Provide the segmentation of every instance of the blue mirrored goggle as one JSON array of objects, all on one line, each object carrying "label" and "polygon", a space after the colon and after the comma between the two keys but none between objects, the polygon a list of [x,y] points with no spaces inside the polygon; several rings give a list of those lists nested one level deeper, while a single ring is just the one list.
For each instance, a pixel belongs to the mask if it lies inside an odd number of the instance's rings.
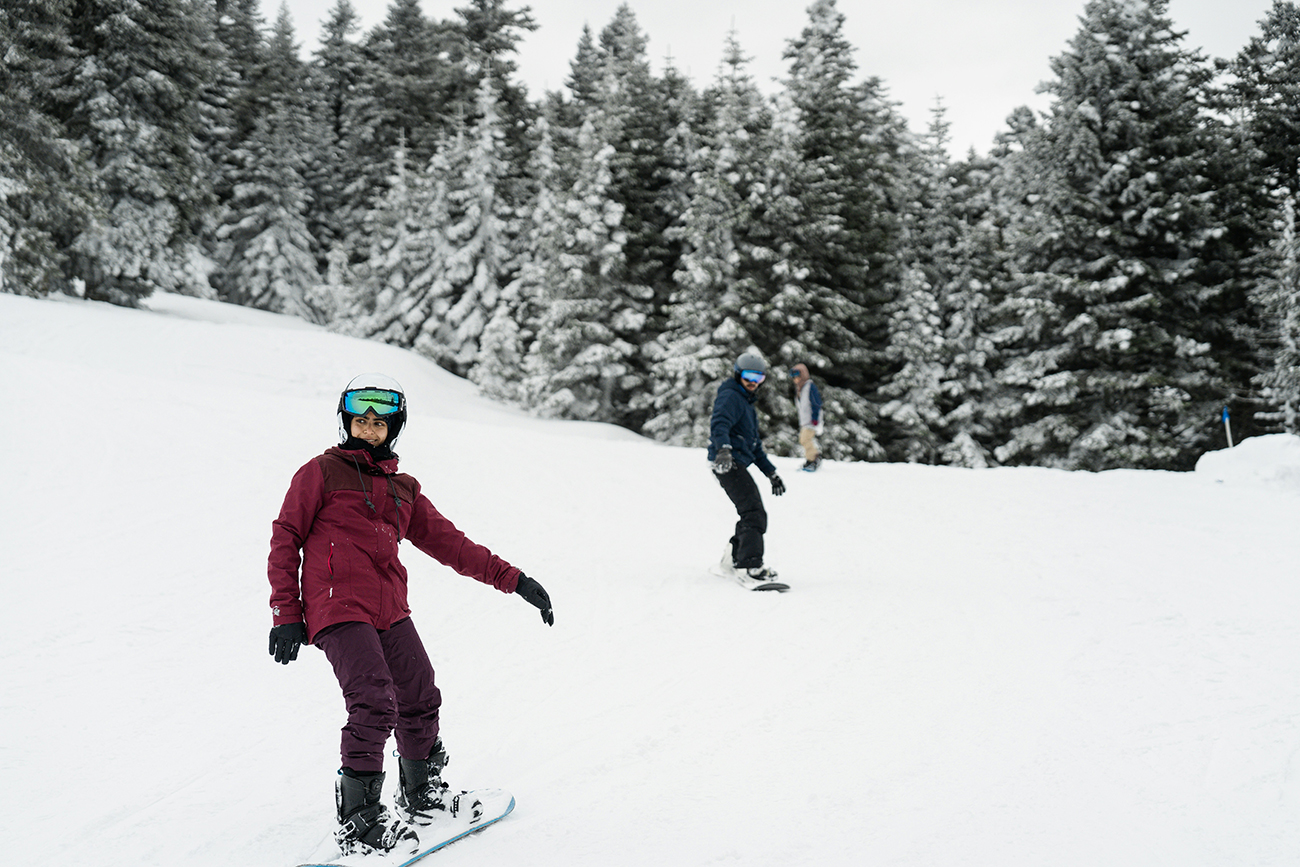
[{"label": "blue mirrored goggle", "polygon": [[345,393],[343,402],[345,411],[353,415],[364,415],[367,411],[371,411],[378,416],[385,416],[397,412],[401,407],[401,395],[397,392],[378,389],[362,389]]},{"label": "blue mirrored goggle", "polygon": [[765,375],[762,371],[752,370],[742,370],[740,373],[742,379],[756,384],[761,383],[766,379]]}]

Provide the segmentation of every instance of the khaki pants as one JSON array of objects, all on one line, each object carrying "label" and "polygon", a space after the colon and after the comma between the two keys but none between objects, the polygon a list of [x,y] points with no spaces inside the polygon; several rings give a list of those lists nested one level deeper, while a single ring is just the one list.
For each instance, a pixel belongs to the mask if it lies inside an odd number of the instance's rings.
[{"label": "khaki pants", "polygon": [[819,451],[816,442],[816,437],[815,430],[811,427],[801,427],[799,435],[799,441],[804,450],[806,460],[810,462],[815,461],[819,455]]}]

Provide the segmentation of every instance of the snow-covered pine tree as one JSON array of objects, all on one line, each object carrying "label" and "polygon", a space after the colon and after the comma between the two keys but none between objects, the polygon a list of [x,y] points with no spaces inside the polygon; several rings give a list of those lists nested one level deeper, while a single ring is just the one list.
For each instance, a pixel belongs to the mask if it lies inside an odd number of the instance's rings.
[{"label": "snow-covered pine tree", "polygon": [[259,119],[269,114],[266,88],[262,81],[261,70],[266,61],[267,26],[260,9],[260,0],[217,0],[213,5],[213,28],[220,54],[212,78],[207,84],[207,99],[213,115],[206,118],[213,125],[201,131],[200,138],[214,172],[213,184],[217,211],[223,210],[229,204],[241,166],[234,154],[252,135]]},{"label": "snow-covered pine tree", "polygon": [[996,414],[989,406],[998,400],[994,374],[1000,363],[999,349],[991,333],[992,315],[1007,281],[1001,239],[1001,214],[994,192],[999,163],[992,157],[982,157],[971,152],[964,161],[948,164],[943,208],[955,223],[941,299],[945,344],[945,369],[942,386],[944,415],[940,459],[945,464],[968,467],[984,467],[993,463],[992,448],[999,442],[995,422]]},{"label": "snow-covered pine tree", "polygon": [[947,151],[949,125],[942,104],[935,105],[930,126],[914,158],[915,198],[903,211],[902,256],[910,265],[891,310],[891,328],[887,354],[896,371],[880,393],[889,399],[881,410],[898,426],[900,437],[893,451],[905,460],[987,466],[990,431],[983,417],[982,402],[988,397],[993,346],[984,333],[995,261],[991,232],[985,214],[990,204],[986,170],[981,173],[968,163],[950,163]]},{"label": "snow-covered pine tree", "polygon": [[350,263],[348,253],[340,244],[330,249],[326,256],[326,264],[321,280],[307,290],[304,301],[320,322],[346,331],[350,326],[348,318],[359,306],[363,291],[354,266]]},{"label": "snow-covered pine tree", "polygon": [[577,139],[589,111],[598,105],[601,61],[590,25],[584,23],[574,58],[569,61],[570,74],[565,80],[566,91],[550,91],[541,105],[541,116],[546,120],[548,139],[551,143],[558,171],[557,180],[565,179],[555,189],[565,189],[572,178],[578,149]]},{"label": "snow-covered pine tree", "polygon": [[942,388],[945,375],[946,346],[938,292],[923,269],[918,266],[909,269],[904,275],[897,297],[891,305],[890,341],[886,353],[897,368],[890,380],[879,392],[889,400],[881,407],[881,413],[892,420],[898,429],[898,441],[892,450],[904,461],[937,464],[943,429]]},{"label": "snow-covered pine tree", "polygon": [[1300,190],[1300,81],[1300,6],[1289,0],[1276,0],[1265,19],[1260,22],[1261,29],[1231,61],[1220,63],[1229,73],[1225,87],[1228,99],[1227,108],[1240,116],[1250,136],[1251,144],[1257,151],[1254,162],[1263,176],[1254,179],[1268,189]]},{"label": "snow-covered pine tree", "polygon": [[1273,267],[1273,278],[1263,283],[1256,291],[1254,300],[1261,310],[1268,367],[1255,378],[1264,403],[1275,409],[1256,415],[1261,421],[1274,423],[1287,433],[1300,435],[1300,239],[1297,235],[1296,193],[1288,193],[1284,199],[1278,237],[1270,257]]},{"label": "snow-covered pine tree", "polygon": [[450,175],[444,152],[437,152],[424,171],[408,171],[407,150],[399,137],[385,193],[365,219],[369,254],[360,270],[362,283],[355,304],[338,327],[359,336],[371,337],[405,347],[412,347],[422,324],[434,315],[432,306],[441,302],[445,311],[446,285],[442,278],[449,255],[447,227],[450,223],[449,186]]},{"label": "snow-covered pine tree", "polygon": [[643,347],[652,364],[646,400],[649,418],[641,430],[648,435],[676,445],[700,445],[707,442],[714,384],[731,373],[733,358],[753,344],[737,317],[741,296],[735,289],[740,280],[752,279],[753,255],[749,248],[750,197],[763,172],[762,146],[771,114],[746,69],[747,61],[733,32],[728,35],[722,70],[715,85],[703,96],[708,117],[686,167],[692,182],[687,205],[668,235],[683,250],[674,277],[678,287],[668,301],[665,329],[653,342]]},{"label": "snow-covered pine tree", "polygon": [[[1242,385],[1239,393],[1231,396],[1234,432],[1240,437],[1290,424],[1289,379],[1296,374],[1287,368],[1289,334],[1295,328],[1287,305],[1296,303],[1289,259],[1294,253],[1293,214],[1288,212],[1300,191],[1300,12],[1296,3],[1276,0],[1254,36],[1231,61],[1218,61],[1225,74],[1216,109],[1239,122],[1227,130],[1229,138],[1221,149],[1223,176],[1216,185],[1218,194],[1240,204],[1227,212],[1228,237],[1236,248],[1253,253],[1244,263],[1245,280],[1252,286],[1250,311],[1258,314],[1258,344],[1252,353],[1239,353],[1235,371]],[[1244,383],[1249,378],[1264,391],[1254,394]],[[1252,417],[1252,410],[1262,405],[1263,411]]]},{"label": "snow-covered pine tree", "polygon": [[528,33],[539,29],[529,6],[509,9],[506,0],[469,0],[469,4],[455,8],[458,18],[453,29],[459,34],[462,56],[457,63],[466,92],[461,99],[468,107],[479,102],[478,86],[486,74],[496,92],[494,104],[502,137],[502,157],[509,167],[497,191],[498,195],[508,207],[517,210],[522,208],[533,192],[525,182],[527,165],[537,137],[530,131],[539,113],[528,101],[527,88],[516,80],[518,46]]},{"label": "snow-covered pine tree", "polygon": [[207,18],[194,12],[190,0],[156,0],[147,4],[120,0],[73,0],[69,13],[71,43],[80,60],[59,89],[59,116],[69,136],[81,146],[94,180],[98,209],[95,217],[70,244],[72,276],[83,281],[87,297],[132,305],[158,288],[176,290],[195,280],[190,265],[196,248],[192,232],[210,203],[211,189],[195,146],[199,98],[209,74]]},{"label": "snow-covered pine tree", "polygon": [[362,45],[363,66],[355,91],[355,120],[346,137],[345,159],[359,173],[346,189],[348,212],[365,213],[384,194],[395,151],[401,138],[409,166],[426,167],[442,139],[453,134],[453,123],[471,113],[473,107],[455,101],[460,74],[451,61],[457,38],[451,26],[429,20],[422,11],[418,0],[392,0],[385,20],[368,33]]},{"label": "snow-covered pine tree", "polygon": [[[333,260],[336,249],[344,257],[343,262],[333,261],[334,274],[352,258],[354,242],[362,237],[366,208],[358,206],[368,195],[356,187],[364,183],[362,165],[349,155],[361,136],[357,92],[365,64],[361,49],[352,36],[360,28],[357,13],[350,0],[337,0],[323,25],[319,46],[308,69],[309,90],[313,95],[319,139],[316,150],[318,158],[307,170],[306,178],[311,195],[308,223],[320,259]],[[338,310],[347,309],[344,302]]]},{"label": "snow-covered pine tree", "polygon": [[0,115],[0,255],[0,292],[37,296],[69,288],[63,272],[66,260],[55,236],[75,236],[87,220],[91,197],[76,152],[51,114],[50,94],[56,82],[64,77],[75,61],[66,33],[69,0],[13,0],[0,9]]},{"label": "snow-covered pine tree", "polygon": [[447,369],[465,376],[479,357],[479,339],[500,298],[500,286],[507,281],[513,264],[509,244],[514,219],[499,192],[509,171],[503,148],[504,136],[497,107],[499,92],[490,74],[485,74],[479,88],[476,117],[470,127],[447,142],[443,164],[446,173],[448,220],[444,227],[446,256],[441,262],[441,272],[434,284],[441,296],[431,303],[421,303],[415,307],[430,314],[419,325],[412,346]]},{"label": "snow-covered pine tree", "polygon": [[1232,351],[1232,339],[1223,320],[1211,313],[1231,306],[1215,270],[1232,267],[1216,244],[1223,227],[1216,215],[1207,132],[1214,124],[1201,99],[1210,74],[1200,54],[1186,49],[1166,13],[1167,0],[1090,0],[1068,50],[1051,62],[1056,78],[1043,86],[1054,98],[1043,124],[1023,124],[1019,143],[1024,149],[1009,158],[1008,179],[1021,206],[1010,231],[1022,279],[1002,313],[1021,338],[999,375],[1001,385],[1020,396],[1013,431],[996,453],[1000,461],[1088,469],[1119,467],[1186,468],[1204,448],[1229,386],[1212,350]]},{"label": "snow-covered pine tree", "polygon": [[512,215],[497,192],[508,167],[501,153],[503,136],[496,108],[498,90],[486,74],[479,90],[478,114],[471,126],[445,139],[424,171],[409,181],[402,167],[374,220],[370,274],[373,310],[354,326],[354,331],[417,350],[459,376],[468,373],[478,357],[480,335],[494,311],[513,260],[509,249]]},{"label": "snow-covered pine tree", "polygon": [[[584,111],[584,118],[594,121],[596,135],[611,146],[609,197],[622,208],[621,228],[627,236],[622,250],[623,272],[615,278],[623,283],[623,294],[632,316],[616,320],[620,339],[638,347],[649,344],[663,327],[664,308],[674,288],[673,278],[678,252],[665,233],[680,211],[683,194],[679,181],[683,177],[685,157],[682,124],[689,121],[694,96],[687,82],[670,67],[662,80],[652,74],[647,53],[648,41],[629,5],[623,2],[598,37],[597,60],[600,73],[591,106]],[[645,420],[644,394],[649,362],[639,353],[630,360],[625,386],[632,399],[621,407],[617,421],[636,430]]]},{"label": "snow-covered pine tree", "polygon": [[[647,41],[628,5],[622,4],[596,44],[585,29],[569,83],[576,97],[570,104],[553,94],[547,108],[561,171],[566,218],[562,233],[609,218],[613,221],[596,233],[562,239],[563,258],[570,263],[589,255],[588,277],[581,281],[573,264],[562,266],[567,298],[589,298],[596,285],[606,297],[605,310],[598,312],[585,301],[551,313],[563,318],[566,310],[592,330],[593,340],[605,348],[584,355],[589,360],[602,353],[618,362],[608,370],[598,371],[596,363],[559,363],[569,379],[586,370],[595,380],[581,390],[583,398],[566,384],[566,396],[556,397],[550,412],[570,413],[573,407],[597,407],[601,419],[636,429],[646,420],[647,357],[639,350],[662,330],[676,254],[664,233],[684,198],[685,144],[690,132],[680,124],[690,115],[693,96],[686,81],[671,70],[663,82],[652,77],[645,51]],[[531,349],[530,383],[545,390],[550,362],[538,362],[544,356],[572,356],[571,350],[537,345],[549,336],[541,331]],[[590,198],[597,187],[613,207],[601,213]],[[589,283],[575,295],[573,287]],[[560,402],[571,409],[556,410]]]},{"label": "snow-covered pine tree", "polygon": [[931,111],[931,123],[915,158],[916,196],[902,208],[900,257],[909,264],[890,308],[889,338],[885,353],[895,372],[879,393],[888,399],[880,411],[897,426],[898,441],[890,450],[908,462],[936,463],[943,438],[942,386],[946,371],[945,324],[940,300],[955,266],[953,254],[958,230],[957,215],[953,213],[947,167],[948,122],[941,103]]},{"label": "snow-covered pine tree", "polygon": [[663,329],[667,314],[668,299],[675,289],[675,274],[678,269],[682,252],[681,242],[672,229],[689,205],[692,187],[690,164],[700,144],[699,130],[705,125],[705,109],[699,93],[668,56],[662,76],[657,81],[662,109],[660,123],[662,141],[656,161],[655,173],[661,184],[656,199],[656,210],[662,225],[656,245],[659,268],[666,268],[667,281],[657,277],[654,288],[656,292],[651,304],[647,336],[659,334]]},{"label": "snow-covered pine tree", "polygon": [[[749,287],[741,309],[745,325],[769,359],[778,363],[806,362],[823,383],[826,410],[837,422],[828,428],[823,440],[838,457],[873,458],[883,455],[878,437],[889,440],[878,412],[878,390],[890,373],[885,354],[888,332],[887,306],[900,278],[898,203],[908,197],[905,154],[910,138],[877,78],[856,83],[853,50],[843,35],[844,18],[833,0],[817,0],[808,8],[809,23],[785,51],[791,70],[779,99],[764,187],[755,205],[755,234],[769,251],[766,278]],[[787,438],[793,438],[793,422],[786,404],[780,414]]]},{"label": "snow-covered pine tree", "polygon": [[488,396],[514,403],[522,402],[526,358],[536,334],[546,297],[548,280],[564,251],[563,228],[566,222],[561,191],[566,187],[556,160],[549,122],[544,115],[536,124],[537,143],[528,165],[528,174],[537,192],[521,210],[518,221],[518,266],[513,278],[505,286],[481,338],[478,358],[468,377]]},{"label": "snow-covered pine tree", "polygon": [[[603,75],[603,62],[593,33],[589,24],[584,23],[575,52],[574,59],[569,62],[570,74],[565,83],[573,98],[573,105],[580,110],[584,110],[594,107],[600,98],[600,92]],[[564,118],[572,121],[576,129],[581,126],[581,115]]]},{"label": "snow-covered pine tree", "polygon": [[301,61],[287,7],[282,7],[258,72],[260,87],[265,90],[267,115],[258,118],[250,135],[232,155],[238,167],[233,173],[232,197],[216,233],[218,270],[210,278],[224,298],[235,303],[291,314],[313,321],[323,321],[324,317],[306,303],[307,293],[320,281],[313,240],[306,223],[310,198],[304,175],[314,160],[317,135],[306,93],[306,69]]},{"label": "snow-covered pine tree", "polygon": [[463,38],[467,72],[480,78],[490,73],[493,78],[493,85],[499,93],[512,87],[510,80],[517,71],[517,65],[513,58],[525,33],[537,30],[538,26],[528,6],[513,10],[507,8],[507,0],[468,0],[468,4],[455,10],[461,21],[458,26]]},{"label": "snow-covered pine tree", "polygon": [[630,383],[626,381],[638,348],[619,335],[637,332],[645,318],[627,299],[621,279],[626,236],[621,227],[623,208],[609,196],[614,148],[596,136],[596,123],[589,119],[579,132],[576,166],[572,184],[558,196],[559,216],[540,248],[550,254],[537,262],[543,270],[536,334],[525,359],[525,377],[521,390],[527,405],[544,416],[587,420],[614,421],[621,417]]}]

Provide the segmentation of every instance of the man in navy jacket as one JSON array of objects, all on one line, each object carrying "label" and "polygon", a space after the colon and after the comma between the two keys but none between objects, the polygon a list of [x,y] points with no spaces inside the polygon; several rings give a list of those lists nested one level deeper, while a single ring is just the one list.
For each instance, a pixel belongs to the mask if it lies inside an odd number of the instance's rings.
[{"label": "man in navy jacket", "polygon": [[735,506],[739,517],[730,545],[731,566],[740,574],[756,580],[771,581],[777,573],[764,565],[764,535],[767,525],[767,516],[759,490],[747,467],[754,463],[769,479],[774,497],[785,493],[785,486],[763,448],[754,405],[757,390],[766,376],[766,363],[756,353],[743,353],[735,363],[732,377],[720,384],[712,413],[708,454],[718,481]]}]

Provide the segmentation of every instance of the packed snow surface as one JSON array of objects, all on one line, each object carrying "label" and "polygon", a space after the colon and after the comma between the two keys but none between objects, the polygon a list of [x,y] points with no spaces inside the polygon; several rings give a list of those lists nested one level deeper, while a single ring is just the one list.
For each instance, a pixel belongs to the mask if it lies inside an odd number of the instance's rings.
[{"label": "packed snow surface", "polygon": [[0,632],[0,758],[6,865],[285,867],[303,861],[330,831],[342,701],[324,657],[312,647],[288,667],[267,656],[269,528],[294,470],[334,442],[337,392],[356,373],[382,371],[404,383],[412,412],[398,451],[436,505],[472,537],[541,580],[555,603],[556,626],[547,629],[533,608],[406,549],[415,617],[438,671],[453,786],[510,788],[519,807],[497,826],[431,857],[432,864],[591,867],[711,865],[986,865],[990,867],[1294,865],[1300,851],[1300,443],[1289,437],[1259,438],[1205,458],[1196,473],[960,469],[831,461],[809,476],[792,455],[776,458],[790,491],[769,503],[768,560],[794,588],[784,595],[751,593],[711,575],[735,517],[699,450],[663,447],[611,426],[540,420],[481,399],[474,388],[408,351],[340,336],[285,317],[188,298],[159,295],[143,310],[0,295],[0,368],[8,385],[6,486],[0,509],[5,626]]}]

